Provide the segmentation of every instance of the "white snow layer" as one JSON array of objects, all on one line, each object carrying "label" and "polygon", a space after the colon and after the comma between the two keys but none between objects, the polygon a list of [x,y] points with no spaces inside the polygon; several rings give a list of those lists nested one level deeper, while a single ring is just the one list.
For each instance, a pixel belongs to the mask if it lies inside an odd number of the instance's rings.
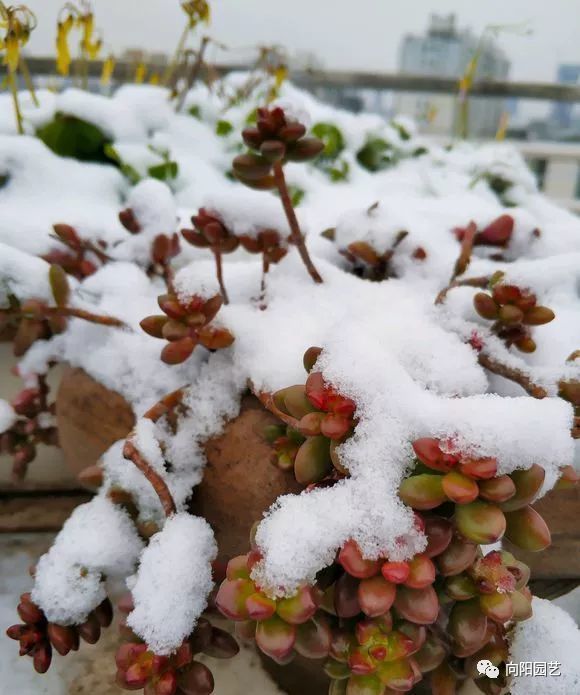
[{"label": "white snow layer", "polygon": [[80,624],[87,618],[88,614],[106,598],[104,582],[105,577],[125,577],[133,571],[143,547],[143,543],[127,513],[103,496],[98,496],[88,503],[78,507],[64,525],[50,550],[40,558],[36,568],[35,581],[32,598],[44,611],[49,621],[65,624]]},{"label": "white snow layer", "polygon": [[0,435],[10,429],[16,420],[16,414],[9,402],[3,399],[0,399]]},{"label": "white snow layer", "polygon": [[[509,690],[512,695],[569,695],[580,692],[580,630],[571,617],[563,610],[549,601],[537,598],[533,598],[533,617],[516,625],[511,638],[510,655],[510,662],[516,665],[518,675],[513,678]],[[524,675],[526,667],[523,662],[532,663],[532,673],[535,664],[547,665],[546,675]]]},{"label": "white snow layer", "polygon": [[138,572],[129,582],[135,607],[128,617],[128,624],[149,646],[157,654],[167,655],[176,650],[195,627],[198,618],[206,606],[206,599],[213,586],[211,564],[218,552],[212,530],[205,520],[182,512],[169,518],[162,531],[153,536],[147,547],[142,553]]}]

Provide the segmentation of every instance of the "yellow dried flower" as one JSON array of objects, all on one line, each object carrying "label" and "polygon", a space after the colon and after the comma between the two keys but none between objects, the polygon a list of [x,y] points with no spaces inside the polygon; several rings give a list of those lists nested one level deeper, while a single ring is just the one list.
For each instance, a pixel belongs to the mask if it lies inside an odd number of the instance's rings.
[{"label": "yellow dried flower", "polygon": [[108,86],[111,82],[112,76],[113,76],[116,63],[115,59],[113,55],[109,55],[103,64],[102,72],[100,82],[102,86]]}]

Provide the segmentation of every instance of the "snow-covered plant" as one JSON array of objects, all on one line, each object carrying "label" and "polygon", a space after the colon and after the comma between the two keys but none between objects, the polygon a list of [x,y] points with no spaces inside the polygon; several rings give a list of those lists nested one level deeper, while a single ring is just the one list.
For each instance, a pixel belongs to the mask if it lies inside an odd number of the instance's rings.
[{"label": "snow-covered plant", "polygon": [[[231,76],[214,92],[198,83],[175,115],[164,89],[130,86],[107,98],[73,92],[40,96],[48,105],[36,128],[62,112],[98,127],[123,162],[145,176],[155,149],[170,152],[178,167],[171,186],[149,177],[134,184],[126,169],[56,157],[38,139],[2,137],[3,210],[13,211],[7,224],[0,212],[0,317],[15,337],[27,393],[12,405],[0,402],[0,428],[15,449],[56,437],[43,379],[51,364],[68,361],[127,398],[137,417],[133,432],[110,447],[90,476],[101,485],[93,501],[76,509],[35,569],[33,590],[18,605],[22,623],[8,630],[40,672],[48,669],[53,649],[64,654],[96,639],[111,620],[106,581],[123,578],[130,593],[120,601],[119,687],[155,695],[209,695],[214,677],[197,656],[234,657],[238,642],[215,623],[215,610],[236,623],[236,634],[279,663],[289,664],[297,653],[313,660],[329,675],[331,695],[388,695],[427,687],[436,695],[453,693],[469,678],[485,693],[498,693],[508,682],[505,664],[512,654],[534,652],[534,634],[552,630],[554,609],[531,599],[528,568],[500,542],[539,552],[551,542],[548,528],[531,504],[550,489],[575,484],[574,441],[580,434],[580,333],[577,327],[580,232],[578,221],[540,195],[524,164],[509,147],[460,145],[446,150],[423,143],[407,124],[329,109],[284,82],[279,101],[255,110],[229,99],[245,76]],[[281,494],[256,522],[247,547],[224,559],[209,520],[196,517],[192,491],[203,479],[206,443],[239,415],[241,398],[248,394],[278,421],[263,431],[271,456],[260,463],[275,476],[284,470],[292,494]],[[489,659],[501,671],[497,680],[479,675],[477,660]],[[348,177],[328,175],[333,155],[348,164]],[[34,223],[21,211],[38,185]],[[59,200],[63,176],[75,189],[74,202]],[[570,643],[578,644],[578,633],[567,627]],[[504,208],[506,189],[517,206]],[[500,194],[492,182],[499,178],[507,184]],[[307,111],[318,127],[309,135]],[[299,206],[291,190],[304,192]]]}]

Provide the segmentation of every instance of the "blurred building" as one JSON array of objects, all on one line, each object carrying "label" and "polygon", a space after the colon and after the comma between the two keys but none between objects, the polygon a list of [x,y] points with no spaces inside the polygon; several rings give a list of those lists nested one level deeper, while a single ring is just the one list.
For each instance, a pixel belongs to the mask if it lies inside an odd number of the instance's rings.
[{"label": "blurred building", "polygon": [[[480,53],[476,77],[503,81],[508,77],[510,64],[504,53],[491,38],[480,38],[467,29],[458,30],[454,14],[444,16],[433,13],[425,36],[406,35],[402,42],[399,57],[399,68],[402,73],[447,78],[459,79],[464,73],[469,62],[479,49]],[[423,93],[406,93],[397,95],[396,110],[415,118],[426,132],[444,134],[453,132],[457,116],[457,100],[455,96]],[[477,137],[489,137],[495,134],[504,109],[503,99],[494,98],[470,98],[470,135]]]}]

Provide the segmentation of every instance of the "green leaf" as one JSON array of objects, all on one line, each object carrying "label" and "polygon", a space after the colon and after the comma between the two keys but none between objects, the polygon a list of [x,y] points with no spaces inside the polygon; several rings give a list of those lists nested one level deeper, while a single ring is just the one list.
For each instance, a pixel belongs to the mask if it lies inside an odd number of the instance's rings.
[{"label": "green leaf", "polygon": [[387,168],[393,165],[397,162],[397,156],[391,144],[381,138],[371,136],[357,154],[357,159],[360,165],[372,172],[376,172]]},{"label": "green leaf", "polygon": [[193,116],[199,120],[201,120],[201,111],[199,106],[197,105],[192,105],[189,109],[188,111],[189,115]]},{"label": "green leaf", "polygon": [[154,165],[148,168],[148,174],[153,178],[166,182],[175,179],[178,174],[178,164],[174,161],[167,161],[157,165]]},{"label": "green leaf", "polygon": [[216,134],[221,137],[225,137],[231,133],[234,129],[232,124],[226,120],[218,120],[216,124]]},{"label": "green leaf", "polygon": [[49,281],[52,293],[58,307],[62,307],[67,306],[70,294],[70,289],[67,276],[61,266],[54,264],[50,266],[49,273]]},{"label": "green leaf", "polygon": [[73,158],[82,161],[99,162],[104,163],[111,162],[105,151],[106,145],[110,143],[110,138],[99,128],[94,124],[71,115],[58,112],[52,121],[37,130],[36,134],[49,148],[59,156]]},{"label": "green leaf", "polygon": [[334,125],[330,123],[320,122],[313,126],[312,130],[312,134],[324,143],[324,149],[320,156],[323,159],[336,159],[340,153],[344,150],[344,139],[340,130]]},{"label": "green leaf", "polygon": [[305,191],[297,186],[290,186],[289,188],[290,196],[293,207],[298,207],[304,199],[305,195]]},{"label": "green leaf", "polygon": [[410,140],[411,136],[407,129],[400,123],[393,119],[390,124],[399,134],[399,135],[404,142]]},{"label": "green leaf", "polygon": [[246,125],[251,125],[256,123],[257,121],[257,109],[253,109],[247,116],[245,120]]},{"label": "green leaf", "polygon": [[342,159],[337,166],[333,166],[326,170],[332,182],[346,181],[350,170],[350,166],[348,162]]},{"label": "green leaf", "polygon": [[107,156],[110,160],[118,164],[122,174],[134,185],[135,185],[141,181],[142,177],[134,167],[128,163],[122,160],[119,154],[113,145],[107,142],[104,149]]}]

